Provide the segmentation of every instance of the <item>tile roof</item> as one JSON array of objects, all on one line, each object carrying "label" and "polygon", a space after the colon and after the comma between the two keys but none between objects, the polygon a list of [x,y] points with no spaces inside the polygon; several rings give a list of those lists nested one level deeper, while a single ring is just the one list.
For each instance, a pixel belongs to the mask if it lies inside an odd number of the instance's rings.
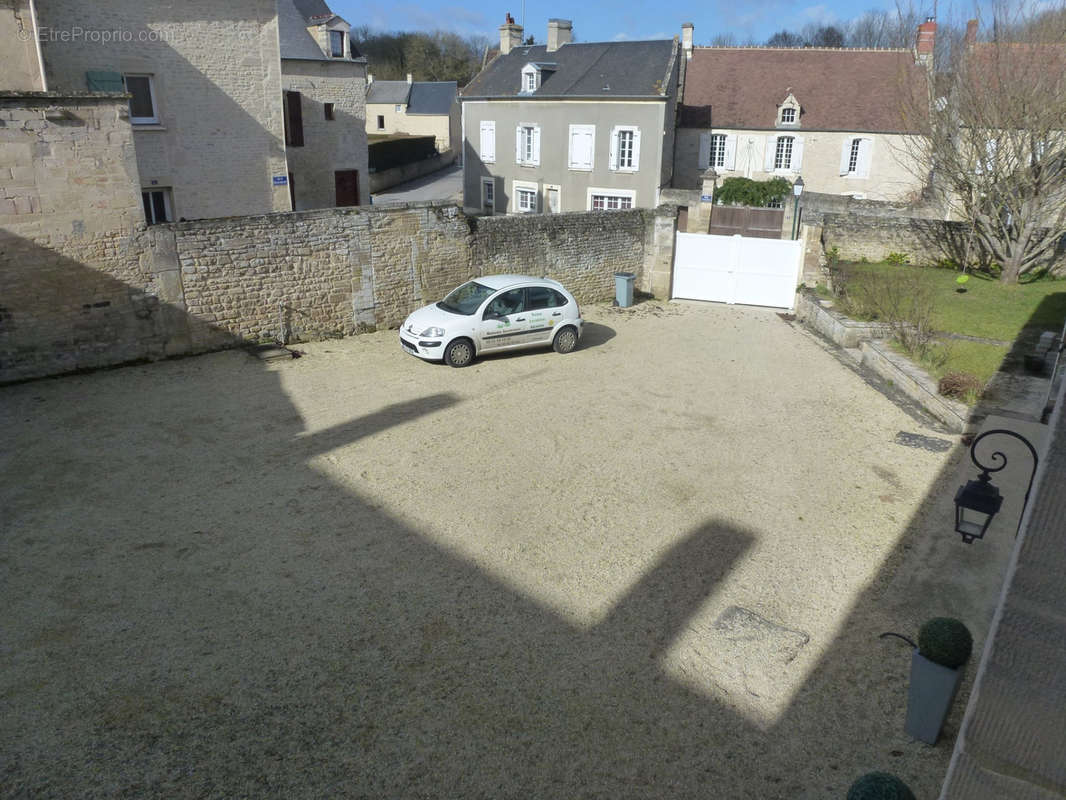
[{"label": "tile roof", "polygon": [[397,104],[407,104],[412,84],[405,81],[389,81],[375,80],[368,87],[366,103]]},{"label": "tile roof", "polygon": [[707,48],[695,48],[687,65],[681,119],[681,126],[750,129],[774,129],[778,106],[791,91],[801,105],[800,129],[860,132],[914,132],[917,125],[905,122],[903,111],[926,91],[926,69],[915,64],[912,53],[907,50],[751,48]]},{"label": "tile roof", "polygon": [[569,43],[548,54],[545,45],[521,46],[492,60],[463,90],[464,97],[498,97],[527,96],[521,93],[521,69],[528,63],[554,63],[558,67],[543,79],[542,85],[529,96],[616,97],[662,97],[671,64],[676,52],[676,42],[669,40],[598,43]]},{"label": "tile roof", "polygon": [[407,114],[448,115],[456,99],[457,93],[457,84],[454,80],[450,82],[413,82],[407,110]]}]

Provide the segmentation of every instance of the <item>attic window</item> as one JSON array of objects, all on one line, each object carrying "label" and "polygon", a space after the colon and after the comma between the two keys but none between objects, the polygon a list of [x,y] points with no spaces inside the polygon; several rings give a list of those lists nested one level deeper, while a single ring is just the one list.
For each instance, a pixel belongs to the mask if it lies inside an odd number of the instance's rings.
[{"label": "attic window", "polygon": [[344,58],[344,41],[345,35],[343,31],[330,30],[329,34],[331,57],[340,58]]},{"label": "attic window", "polygon": [[536,73],[531,71],[524,74],[525,82],[525,91],[532,92],[536,90],[537,86]]},{"label": "attic window", "polygon": [[786,106],[781,109],[781,124],[796,124],[796,110],[794,107]]}]

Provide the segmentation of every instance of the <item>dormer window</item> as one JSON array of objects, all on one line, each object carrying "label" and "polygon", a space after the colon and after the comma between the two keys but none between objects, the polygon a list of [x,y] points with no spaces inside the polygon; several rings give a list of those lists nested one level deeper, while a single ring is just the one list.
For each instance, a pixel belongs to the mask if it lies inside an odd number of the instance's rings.
[{"label": "dormer window", "polygon": [[330,55],[334,58],[343,58],[345,49],[344,45],[345,33],[339,30],[329,30]]},{"label": "dormer window", "polygon": [[786,98],[785,98],[778,108],[778,114],[776,124],[781,127],[799,127],[801,108],[799,103],[789,88]]},{"label": "dormer window", "polygon": [[535,71],[524,73],[525,83],[525,91],[532,92],[536,90],[537,86],[537,75]]},{"label": "dormer window", "polygon": [[781,111],[781,124],[795,124],[796,118],[796,109],[792,107],[784,107]]},{"label": "dormer window", "polygon": [[530,94],[538,90],[557,68],[557,63],[538,62],[532,62],[527,64],[522,68],[521,77],[521,88],[520,93],[525,94]]}]

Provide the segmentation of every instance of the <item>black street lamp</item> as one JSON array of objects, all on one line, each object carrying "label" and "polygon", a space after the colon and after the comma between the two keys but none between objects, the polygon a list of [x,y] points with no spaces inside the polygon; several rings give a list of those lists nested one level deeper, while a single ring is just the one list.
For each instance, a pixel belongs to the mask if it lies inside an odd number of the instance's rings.
[{"label": "black street lamp", "polygon": [[804,188],[804,183],[801,175],[797,175],[793,187],[793,193],[795,198],[794,202],[794,206],[792,238],[794,240],[798,238],[799,228],[799,220],[798,213],[800,198]]},{"label": "black street lamp", "polygon": [[970,449],[971,462],[982,471],[977,480],[972,480],[959,487],[955,496],[956,518],[955,531],[961,535],[964,543],[970,544],[976,539],[983,538],[992,520],[1001,507],[1003,500],[998,488],[991,481],[991,474],[1002,470],[1007,464],[1007,457],[1001,451],[994,451],[991,455],[992,462],[1001,462],[996,466],[987,466],[978,459],[976,449],[979,442],[987,436],[996,435],[1006,435],[1018,439],[1029,449],[1033,459],[1032,471],[1019,518],[1018,531],[1027,504],[1038,464],[1038,457],[1035,449],[1029,441],[1014,431],[1003,429],[995,429],[986,432],[975,438]]}]

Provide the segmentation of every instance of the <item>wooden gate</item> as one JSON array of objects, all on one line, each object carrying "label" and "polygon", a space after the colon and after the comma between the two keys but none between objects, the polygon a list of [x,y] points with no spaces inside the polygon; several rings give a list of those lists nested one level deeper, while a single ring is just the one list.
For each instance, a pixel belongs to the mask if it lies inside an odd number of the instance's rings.
[{"label": "wooden gate", "polygon": [[716,205],[711,212],[710,234],[719,235],[739,235],[756,238],[781,239],[784,211],[780,208],[769,208]]}]

